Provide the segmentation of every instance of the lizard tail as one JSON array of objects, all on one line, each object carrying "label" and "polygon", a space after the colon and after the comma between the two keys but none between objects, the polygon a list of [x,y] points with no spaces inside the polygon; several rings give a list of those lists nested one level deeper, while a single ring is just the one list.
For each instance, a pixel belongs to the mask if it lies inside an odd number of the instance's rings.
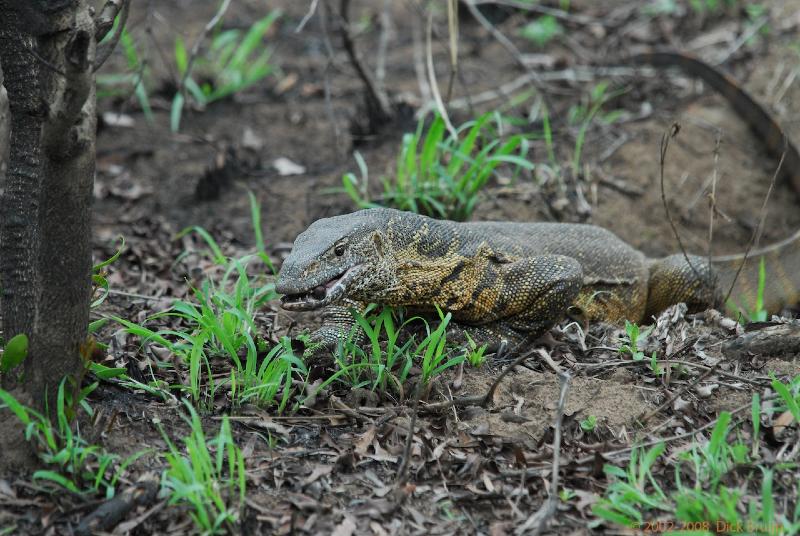
[{"label": "lizard tail", "polygon": [[800,193],[800,153],[797,147],[785,134],[781,127],[765,108],[740,87],[736,80],[694,56],[678,52],[661,51],[638,54],[630,57],[630,61],[635,64],[657,67],[680,67],[684,72],[705,82],[725,98],[736,112],[749,126],[764,144],[769,154],[777,159],[784,158],[780,171],[781,177],[791,182],[796,192]]},{"label": "lizard tail", "polygon": [[[785,240],[766,247],[750,251],[746,259],[744,254],[712,257],[712,261],[717,277],[717,286],[723,300],[728,295],[735,310],[755,311],[757,303],[769,313],[779,313],[783,308],[800,302],[800,230]],[[763,259],[763,277],[760,273]]]}]

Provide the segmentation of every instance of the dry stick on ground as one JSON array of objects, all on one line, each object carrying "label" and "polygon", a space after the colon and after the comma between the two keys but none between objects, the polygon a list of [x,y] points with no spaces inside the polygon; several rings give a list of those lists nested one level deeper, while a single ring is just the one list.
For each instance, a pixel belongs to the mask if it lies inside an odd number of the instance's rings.
[{"label": "dry stick on ground", "polygon": [[419,88],[422,105],[420,111],[427,111],[429,104],[432,100],[430,86],[427,80],[424,55],[424,49],[421,25],[417,24],[411,24],[414,67]]},{"label": "dry stick on ground", "polygon": [[720,362],[716,362],[713,366],[709,367],[706,371],[692,382],[687,384],[677,391],[664,402],[656,408],[645,415],[640,420],[640,425],[644,426],[650,419],[664,409],[670,406],[680,396],[697,386],[715,371]]},{"label": "dry stick on ground", "polygon": [[458,45],[459,33],[457,4],[457,0],[448,0],[447,5],[449,40],[450,64],[450,73],[445,100],[449,103],[452,96],[453,87],[456,74],[458,70]]},{"label": "dry stick on ground", "polygon": [[523,11],[533,12],[545,15],[549,15],[555,18],[582,25],[603,25],[605,20],[589,16],[569,13],[563,10],[549,7],[536,3],[528,1],[500,0],[472,0],[472,4],[476,6],[481,5],[498,5],[511,7]]},{"label": "dry stick on ground", "polygon": [[[535,349],[522,354],[498,375],[488,390],[484,395],[478,395],[462,397],[426,405],[423,409],[429,412],[434,412],[439,411],[453,407],[464,407],[476,405],[486,407],[492,403],[497,388],[504,378],[514,369],[534,354],[536,351]],[[503,353],[505,347],[501,346],[501,350],[497,351],[498,356]]]},{"label": "dry stick on ground", "polygon": [[[598,453],[607,459],[610,457],[629,452],[636,448],[648,448],[661,443],[668,443],[691,437],[698,433],[713,427],[718,423],[719,416],[700,427],[693,430],[665,438],[661,438],[640,444],[636,444],[619,449]],[[572,464],[579,465],[589,463],[594,461],[597,453],[574,460]],[[751,401],[736,408],[729,412],[731,416],[753,407]],[[776,393],[761,399],[761,403],[781,399],[780,395]],[[730,426],[736,426],[741,421],[736,421]]]},{"label": "dry stick on ground", "polygon": [[366,102],[370,121],[373,126],[377,126],[388,123],[394,115],[389,98],[384,89],[378,86],[369,72],[361,61],[358,56],[350,29],[349,20],[349,10],[350,0],[340,0],[339,9],[339,29],[345,51],[354,69],[364,85]]},{"label": "dry stick on ground", "polygon": [[399,502],[405,499],[406,495],[402,490],[408,480],[408,475],[415,428],[418,415],[419,400],[422,392],[423,383],[421,377],[418,381],[412,407],[412,413],[409,425],[409,429],[404,448],[403,458],[400,466],[395,484],[396,497]]},{"label": "dry stick on ground", "polygon": [[121,520],[134,509],[140,506],[148,505],[156,499],[158,490],[158,478],[153,473],[145,473],[133,486],[123,491],[102,504],[81,521],[75,531],[76,536],[86,535],[109,531],[118,525]]},{"label": "dry stick on ground", "polygon": [[391,0],[383,0],[383,6],[379,17],[380,25],[380,30],[375,70],[376,82],[379,87],[385,87],[386,67],[386,58],[389,41],[394,37],[394,29],[392,23],[392,19],[390,15]]},{"label": "dry stick on ground", "polygon": [[101,12],[95,20],[95,37],[97,44],[105,37],[112,27],[117,14],[119,14],[119,23],[114,34],[102,50],[98,49],[96,53],[93,69],[94,73],[103,65],[111,55],[118,43],[124,30],[127,20],[129,12],[131,0],[109,0]]},{"label": "dry stick on ground", "polygon": [[[415,70],[420,87],[421,105],[416,112],[416,117],[421,117],[428,113],[432,108],[432,98],[427,87],[422,46],[422,36],[420,24],[411,24],[413,44],[414,48],[414,62]],[[461,70],[455,68],[455,71],[451,70],[451,74],[457,78],[466,96],[458,100],[462,103],[459,107],[468,109],[470,116],[476,116],[471,97],[470,86],[465,79]],[[405,4],[409,10],[414,12],[423,22],[425,20],[424,11],[417,2],[410,0],[406,0]],[[435,25],[432,28],[432,34],[440,44],[443,40]],[[450,98],[448,97],[447,101],[450,108]]]},{"label": "dry stick on ground", "polygon": [[[577,364],[578,368],[585,368],[587,373],[599,369],[622,366],[623,367],[636,367],[647,366],[643,361],[637,361],[619,360],[585,365]],[[769,387],[771,380],[769,377],[762,377],[755,379],[746,378],[723,370],[716,370],[718,375],[737,381],[750,384],[759,387]],[[695,368],[708,371],[714,368],[714,367],[688,361],[671,359],[661,359],[658,364],[671,365],[678,365]]]},{"label": "dry stick on ground", "polygon": [[483,15],[477,8],[473,0],[464,0],[464,3],[474,18],[509,52],[512,57],[523,70],[529,73],[530,76],[527,82],[532,84],[541,96],[548,108],[550,108],[546,93],[542,89],[542,83],[538,75],[533,71],[529,69],[524,60],[521,53],[513,43],[489,21]]},{"label": "dry stick on ground", "polygon": [[[766,216],[766,208],[779,175],[785,159],[787,149],[785,148],[783,152],[773,175],[767,192],[760,209],[760,218],[757,226],[753,233],[740,263],[729,288],[722,303],[727,303],[734,288],[736,282],[744,266],[748,259],[749,254],[753,246],[759,242]],[[785,146],[788,144],[788,138],[784,137]]]},{"label": "dry stick on ground", "polygon": [[562,423],[571,376],[565,372],[559,373],[560,393],[554,429],[552,470],[549,494],[538,511],[529,517],[524,524],[517,528],[515,532],[517,535],[524,534],[539,535],[546,527],[548,522],[555,514],[558,503],[559,472]]}]

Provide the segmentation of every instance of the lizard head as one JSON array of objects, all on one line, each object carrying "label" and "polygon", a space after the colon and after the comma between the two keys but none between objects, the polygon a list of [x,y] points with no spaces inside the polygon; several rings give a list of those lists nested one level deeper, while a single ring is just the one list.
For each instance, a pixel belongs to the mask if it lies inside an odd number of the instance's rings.
[{"label": "lizard head", "polygon": [[289,310],[313,310],[338,302],[345,298],[356,298],[359,292],[372,287],[379,288],[387,272],[385,260],[384,232],[386,224],[382,209],[368,209],[349,214],[317,220],[305,231],[296,238],[291,252],[281,267],[276,285],[277,292],[282,294],[282,308]]}]

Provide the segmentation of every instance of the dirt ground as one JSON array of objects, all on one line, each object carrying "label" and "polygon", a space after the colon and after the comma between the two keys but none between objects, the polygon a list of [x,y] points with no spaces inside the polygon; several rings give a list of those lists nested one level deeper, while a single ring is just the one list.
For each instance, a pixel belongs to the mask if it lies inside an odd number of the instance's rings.
[{"label": "dirt ground", "polygon": [[[552,340],[501,383],[492,406],[418,411],[407,483],[394,485],[412,416],[406,401],[383,400],[370,409],[337,387],[318,399],[315,406],[292,416],[247,407],[235,414],[234,435],[247,454],[248,488],[242,534],[512,534],[543,504],[550,491],[552,447],[560,384],[554,366],[572,374],[561,429],[561,486],[577,491],[571,499],[559,502],[548,533],[583,534],[621,530],[604,524],[590,530],[591,505],[603,491],[602,463],[626,464],[632,443],[678,436],[709,423],[721,411],[749,408],[751,394],[768,388],[770,371],[784,378],[800,375],[797,349],[765,353],[732,351],[727,343],[742,335],[741,328],[710,314],[687,315],[679,307],[663,314],[646,348],[697,366],[666,382],[616,351],[625,332],[620,326],[592,326],[587,332],[568,322],[553,330]],[[134,97],[99,101],[105,120],[98,135],[95,219],[97,258],[112,254],[117,235],[125,236],[127,248],[109,274],[113,293],[103,311],[140,320],[185,295],[206,267],[173,262],[183,251],[203,247],[194,238],[173,238],[184,226],[202,225],[232,253],[254,246],[247,190],[260,201],[268,252],[277,263],[286,255],[295,236],[319,218],[355,209],[348,197],[327,191],[340,186],[343,173],[357,170],[353,149],[365,156],[375,188],[380,176],[391,173],[402,135],[414,129],[416,119],[406,116],[379,133],[354,137],[353,125],[363,118],[362,88],[335,35],[327,35],[314,15],[301,32],[295,32],[309,2],[270,1],[284,13],[269,38],[279,73],[236,97],[185,113],[180,134],[169,131],[169,106],[176,68],[165,62],[178,33],[190,43],[216,10],[219,3],[173,0],[133,4],[128,28],[149,62],[154,123],[147,123]],[[742,7],[699,16],[682,1],[673,15],[649,15],[640,2],[570,2],[564,35],[539,49],[516,34],[534,15],[518,11],[496,25],[543,74],[558,161],[570,161],[578,129],[567,121],[569,107],[581,102],[602,77],[589,67],[621,66],[608,81],[622,91],[605,108],[624,110],[623,119],[612,124],[593,123],[587,134],[582,174],[557,180],[542,167],[513,181],[494,180],[483,193],[472,220],[579,221],[603,225],[652,257],[677,252],[677,243],[665,214],[659,184],[659,140],[674,120],[682,126],[666,160],[664,179],[668,201],[687,249],[704,255],[708,250],[709,184],[716,169],[716,216],[712,243],[714,254],[742,252],[756,226],[777,163],[720,96],[677,71],[634,70],[624,63],[626,53],[655,46],[688,50],[707,59],[725,57],[723,68],[772,111],[792,138],[800,141],[800,97],[798,41],[800,1],[769,3],[768,33],[758,32],[744,44],[736,41],[749,27]],[[90,401],[103,411],[101,445],[121,454],[165,446],[153,418],[178,437],[186,431],[177,406],[103,384]],[[514,58],[491,34],[463,13],[454,103],[495,90],[525,74]],[[64,534],[91,509],[72,499],[39,494],[21,479],[8,483],[1,523],[14,523],[22,534]],[[389,2],[391,19],[385,84],[393,98],[410,110],[420,105],[411,27],[424,24],[413,2]],[[762,244],[780,240],[800,227],[799,201],[790,185],[778,182],[767,206]],[[131,515],[130,534],[190,532],[188,516],[160,501]],[[382,2],[354,2],[352,19],[366,22],[356,42],[370,68],[375,66]],[[271,339],[317,325],[317,316],[285,313],[276,304],[265,315],[265,335]],[[144,360],[136,340],[110,331],[109,363],[129,367]],[[503,367],[490,361],[484,368],[467,370],[459,396],[484,394]],[[434,60],[441,85],[448,77],[447,23],[443,10],[435,18]],[[234,1],[225,18],[226,27],[245,27],[266,11],[263,1]],[[474,105],[480,111],[503,107],[506,115],[524,119],[535,105],[536,96],[518,103],[498,92],[498,98]],[[303,167],[301,174],[282,176],[273,163],[283,157]],[[133,470],[160,472],[164,462],[145,456]],[[450,396],[449,375],[436,384],[431,403]],[[546,163],[546,145],[539,139],[532,144],[532,161]],[[472,117],[466,106],[451,109],[456,124]],[[126,70],[118,53],[103,70]],[[541,132],[539,118],[518,128],[522,132]],[[591,415],[598,426],[588,433],[578,424]],[[797,492],[788,484],[776,486],[776,497]],[[691,440],[691,435],[670,444],[676,450]],[[130,126],[118,126],[120,115],[133,119]],[[220,415],[209,414],[203,423],[216,423]]]}]

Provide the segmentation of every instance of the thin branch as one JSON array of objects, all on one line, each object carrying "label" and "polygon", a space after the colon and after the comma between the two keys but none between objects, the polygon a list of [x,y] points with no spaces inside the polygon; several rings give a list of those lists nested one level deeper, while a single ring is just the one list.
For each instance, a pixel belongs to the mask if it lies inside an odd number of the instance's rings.
[{"label": "thin branch", "polygon": [[547,100],[546,94],[542,89],[542,84],[541,80],[537,74],[528,68],[519,49],[501,32],[489,21],[484,16],[476,6],[475,0],[464,0],[463,4],[466,6],[474,18],[505,48],[520,67],[530,75],[528,82],[532,84],[542,96],[548,108],[552,109]]},{"label": "thin branch", "polygon": [[429,81],[435,103],[440,116],[443,120],[448,131],[453,139],[457,141],[458,137],[457,132],[452,124],[448,115],[442,99],[439,90],[432,58],[432,45],[431,41],[432,23],[432,12],[428,14],[426,37],[426,59]]},{"label": "thin branch", "polygon": [[384,123],[393,117],[389,98],[376,84],[371,75],[360,60],[356,51],[349,25],[349,8],[350,0],[341,0],[339,11],[339,28],[345,50],[350,61],[365,87],[367,103],[371,110],[369,110],[370,120]]},{"label": "thin branch", "polygon": [[708,267],[712,266],[713,243],[714,221],[716,213],[716,190],[720,152],[721,136],[721,129],[715,129],[714,163],[711,184],[711,191],[709,197],[709,216],[708,239]]},{"label": "thin branch", "polygon": [[447,88],[446,101],[449,103],[452,96],[453,87],[455,78],[458,71],[458,50],[459,32],[458,19],[457,0],[448,0],[447,8],[448,16],[449,45],[450,57],[450,74]]},{"label": "thin branch", "polygon": [[191,73],[193,65],[199,53],[200,46],[207,36],[219,22],[222,18],[230,5],[231,0],[224,0],[213,17],[205,26],[194,42],[190,52],[185,71],[182,76],[178,84],[178,92],[183,93],[186,81]]},{"label": "thin branch", "polygon": [[515,534],[526,534],[539,535],[546,527],[548,522],[555,514],[559,500],[558,495],[562,424],[571,377],[569,373],[563,372],[559,374],[560,391],[557,412],[554,426],[553,455],[550,490],[547,498],[539,509],[527,519],[525,523],[516,529]]},{"label": "thin branch", "polygon": [[669,223],[672,231],[678,243],[680,249],[687,263],[699,281],[705,284],[710,283],[700,273],[695,265],[691,262],[685,248],[679,232],[671,215],[665,192],[664,169],[670,140],[676,137],[680,130],[680,125],[675,121],[662,136],[660,147],[660,157],[659,161],[660,179],[660,190],[662,203]]},{"label": "thin branch", "polygon": [[386,67],[386,59],[389,41],[393,38],[394,32],[392,25],[392,20],[389,12],[391,7],[391,0],[384,0],[380,16],[380,25],[381,29],[379,37],[378,48],[376,63],[376,82],[381,90],[385,87]]},{"label": "thin branch", "polygon": [[[454,407],[465,407],[478,405],[484,407],[491,405],[497,388],[509,373],[535,353],[536,348],[522,354],[499,374],[485,394],[461,397],[425,405],[424,410],[432,412],[440,411]],[[499,360],[505,352],[506,344],[504,341],[495,356],[495,360]]]},{"label": "thin branch", "polygon": [[[629,452],[637,448],[648,448],[661,443],[668,443],[691,437],[698,433],[713,427],[718,423],[719,416],[700,427],[683,433],[663,438],[660,438],[639,444],[633,444],[627,447],[605,452],[596,452],[588,456],[573,460],[573,464],[580,465],[592,462],[598,454],[606,458]],[[731,415],[735,415],[752,407],[752,401],[748,402],[730,411]],[[779,399],[780,395],[774,393],[771,395],[762,397],[762,403]],[[736,426],[735,422],[732,426]]]},{"label": "thin branch", "polygon": [[541,4],[527,1],[503,0],[472,0],[473,5],[498,5],[511,7],[515,9],[547,15],[570,22],[583,25],[604,24],[604,20],[584,15],[575,14],[569,13],[563,10],[549,7]]},{"label": "thin branch", "polygon": [[327,4],[323,3],[320,7],[318,12],[323,44],[327,54],[328,60],[324,69],[323,76],[323,81],[324,97],[326,114],[330,123],[332,128],[333,142],[332,146],[335,148],[336,155],[340,160],[344,153],[342,146],[342,134],[333,109],[331,94],[330,72],[334,65],[335,58],[329,35],[328,26],[328,19]]},{"label": "thin branch", "polygon": [[763,26],[769,22],[769,16],[765,15],[747,25],[747,29],[739,37],[729,48],[717,57],[714,63],[716,65],[724,64],[729,58],[755,35],[761,30]]},{"label": "thin branch", "polygon": [[640,423],[643,426],[654,416],[664,409],[668,407],[681,396],[698,385],[712,374],[716,369],[720,362],[717,362],[706,370],[703,374],[690,383],[688,383],[678,390],[663,403],[656,408],[645,415],[641,418]]},{"label": "thin branch", "polygon": [[411,24],[414,67],[420,93],[420,97],[422,102],[422,106],[420,110],[423,114],[428,112],[429,104],[432,100],[430,86],[427,80],[425,64],[423,40],[421,26],[420,24]]},{"label": "thin branch", "polygon": [[94,20],[95,32],[95,39],[98,43],[106,36],[113,26],[114,21],[123,8],[125,4],[129,4],[131,0],[107,0],[103,7]]},{"label": "thin branch", "polygon": [[[406,440],[402,462],[400,467],[395,485],[395,489],[399,491],[407,482],[413,443],[414,432],[419,411],[418,412],[419,401],[421,396],[423,383],[421,377],[417,383],[415,396],[413,402],[411,419],[410,420],[408,433]],[[398,493],[397,497],[405,497],[405,493]]]},{"label": "thin branch", "polygon": [[[130,6],[132,0],[110,0],[106,6],[113,3],[122,2],[122,10],[119,12],[120,16],[119,23],[114,34],[107,45],[104,45],[103,49],[96,54],[93,70],[95,72],[107,61],[115,49],[124,31],[127,20],[129,14]],[[101,39],[97,39],[97,35],[101,33],[97,21],[96,24],[96,37],[98,44]],[[113,26],[113,21],[116,16],[116,12],[111,20]],[[104,37],[108,30],[102,33]]]},{"label": "thin branch", "polygon": [[308,11],[295,29],[295,33],[300,33],[308,22],[315,12],[318,6],[319,0],[312,0],[311,4]]}]

